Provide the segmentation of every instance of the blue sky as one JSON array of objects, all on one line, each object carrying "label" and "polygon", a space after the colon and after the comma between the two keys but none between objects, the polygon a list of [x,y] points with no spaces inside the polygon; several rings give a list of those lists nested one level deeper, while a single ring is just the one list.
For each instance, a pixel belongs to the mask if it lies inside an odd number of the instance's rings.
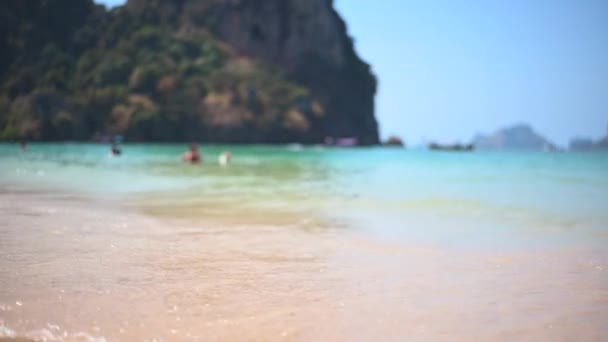
[{"label": "blue sky", "polygon": [[[606,134],[608,123],[608,0],[382,0],[335,0],[335,5],[346,21],[358,53],[370,63],[379,80],[379,90],[376,103],[376,113],[383,137],[393,134],[401,135],[410,145],[429,140],[448,142],[467,141],[478,132],[490,132],[499,127],[521,122],[528,122],[541,133],[563,146],[572,137],[578,135],[598,137]],[[121,0],[103,0],[108,4],[121,4]]]}]

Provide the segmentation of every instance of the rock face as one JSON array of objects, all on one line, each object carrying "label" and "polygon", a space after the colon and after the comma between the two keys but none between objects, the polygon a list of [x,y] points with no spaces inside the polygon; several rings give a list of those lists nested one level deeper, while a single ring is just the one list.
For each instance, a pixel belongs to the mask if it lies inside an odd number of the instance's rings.
[{"label": "rock face", "polygon": [[[85,22],[62,33],[61,44],[53,44],[58,50],[57,54],[72,61],[62,75],[63,89],[45,84],[43,89],[62,94],[83,113],[95,112],[95,119],[73,116],[74,122],[82,122],[91,131],[80,135],[102,132],[123,134],[128,138],[148,140],[175,140],[192,139],[217,142],[308,143],[321,143],[327,138],[355,138],[361,145],[378,144],[378,129],[374,114],[375,79],[368,65],[357,57],[343,21],[334,9],[332,0],[130,0],[125,7],[106,12],[86,1],[90,13],[81,15]],[[43,88],[35,83],[19,88],[14,86],[10,74],[38,68],[45,74],[53,65],[32,67],[12,64],[0,81],[8,103]],[[14,115],[7,119],[0,118],[0,134],[4,125],[20,121]],[[43,13],[59,13],[61,8],[49,12],[47,2],[32,0],[44,7]],[[70,7],[67,1],[55,1],[58,7]],[[35,29],[43,31],[52,28],[42,23]],[[10,50],[18,57],[27,52]],[[14,124],[8,131],[19,131]],[[42,135],[41,139],[54,138]]]},{"label": "rock face", "polygon": [[473,144],[476,149],[506,150],[510,149],[523,150],[556,150],[555,145],[542,136],[538,134],[528,125],[522,124],[517,125],[502,129],[489,136],[485,135],[478,135],[473,140]]},{"label": "rock face", "polygon": [[240,55],[256,58],[280,67],[294,81],[310,89],[313,96],[319,100],[328,116],[312,134],[316,143],[328,136],[339,137],[356,137],[361,144],[378,144],[377,124],[373,113],[376,82],[368,65],[361,61],[354,52],[352,41],[347,34],[346,25],[333,8],[332,0],[182,0],[178,1],[164,0],[130,0],[127,6],[136,10],[148,7],[152,4],[157,4],[176,17],[178,23],[177,31],[184,36],[194,36],[202,29],[209,29]]}]

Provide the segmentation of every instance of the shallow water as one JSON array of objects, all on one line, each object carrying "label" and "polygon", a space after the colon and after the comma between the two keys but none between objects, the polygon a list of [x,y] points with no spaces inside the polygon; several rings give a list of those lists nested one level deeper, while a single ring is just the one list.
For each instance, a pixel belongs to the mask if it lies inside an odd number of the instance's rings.
[{"label": "shallow water", "polygon": [[[311,340],[368,340],[376,337],[385,340],[573,340],[600,340],[608,331],[608,251],[608,154],[482,153],[438,153],[392,149],[327,149],[322,147],[202,146],[205,164],[196,166],[180,164],[181,145],[124,145],[124,156],[109,158],[107,145],[31,144],[25,154],[12,144],[0,146],[0,336],[58,340]],[[219,167],[217,157],[224,150],[232,151],[233,164]]]}]

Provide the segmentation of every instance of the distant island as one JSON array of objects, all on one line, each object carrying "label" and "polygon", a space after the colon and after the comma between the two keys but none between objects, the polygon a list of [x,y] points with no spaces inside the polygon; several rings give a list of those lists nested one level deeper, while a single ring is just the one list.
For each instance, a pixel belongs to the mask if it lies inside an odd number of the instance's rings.
[{"label": "distant island", "polygon": [[483,150],[528,150],[549,151],[553,151],[557,150],[556,145],[541,135],[535,132],[532,127],[526,124],[518,124],[516,125],[501,129],[490,135],[478,135],[474,138],[472,143],[476,149]]},{"label": "distant island", "polygon": [[379,144],[377,123],[374,114],[375,78],[368,65],[356,55],[345,24],[333,7],[333,0],[239,0],[129,0],[126,5],[109,10],[91,0],[17,1],[0,1],[2,19],[0,44],[0,140],[22,139],[52,141],[74,140],[85,141],[111,135],[120,135],[131,141],[189,141],[235,143],[322,143],[328,139],[347,139],[358,145]]},{"label": "distant island", "polygon": [[608,150],[608,129],[606,135],[606,136],[596,141],[590,138],[584,138],[578,137],[571,140],[569,145],[569,149],[573,151],[587,151],[604,150]]}]

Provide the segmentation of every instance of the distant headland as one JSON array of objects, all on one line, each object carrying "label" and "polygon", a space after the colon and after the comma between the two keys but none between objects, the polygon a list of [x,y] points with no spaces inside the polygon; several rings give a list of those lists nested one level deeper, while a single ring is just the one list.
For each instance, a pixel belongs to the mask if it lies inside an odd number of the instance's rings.
[{"label": "distant headland", "polygon": [[474,137],[472,144],[479,150],[525,150],[554,151],[558,149],[556,145],[543,136],[538,133],[528,124],[517,124],[499,130],[489,135],[480,134]]},{"label": "distant headland", "polygon": [[595,141],[593,139],[585,137],[576,137],[571,140],[569,145],[569,149],[573,151],[591,151],[604,150],[608,150],[608,128],[604,137],[599,139]]}]

